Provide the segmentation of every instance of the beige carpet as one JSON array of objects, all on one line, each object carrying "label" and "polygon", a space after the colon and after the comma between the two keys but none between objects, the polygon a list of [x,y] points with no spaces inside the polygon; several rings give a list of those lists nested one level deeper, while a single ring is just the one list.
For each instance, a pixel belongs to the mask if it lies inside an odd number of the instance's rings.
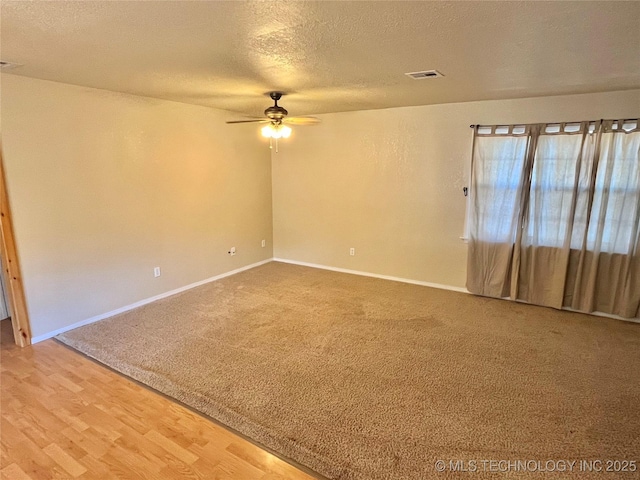
[{"label": "beige carpet", "polygon": [[[574,468],[573,474],[512,471],[488,473],[482,460],[640,460],[640,325],[388,281],[277,263],[271,263],[58,336],[60,340],[115,369],[188,404],[270,448],[330,478],[337,479],[638,478],[638,473],[583,473]],[[451,473],[449,460],[476,461],[476,472]],[[446,460],[446,472],[436,473],[435,461]]]}]

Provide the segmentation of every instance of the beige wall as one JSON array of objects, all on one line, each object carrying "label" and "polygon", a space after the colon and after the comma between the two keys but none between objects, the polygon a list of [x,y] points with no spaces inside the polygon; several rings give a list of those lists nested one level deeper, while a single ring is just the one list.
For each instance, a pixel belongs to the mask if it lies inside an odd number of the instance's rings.
[{"label": "beige wall", "polygon": [[[206,108],[2,74],[2,142],[11,204],[33,335],[38,336],[182,286],[272,257],[271,170],[269,149],[257,136],[255,126],[226,126],[227,113]],[[163,276],[154,279],[153,268],[160,265]],[[237,247],[237,255],[231,258],[227,253],[230,246]],[[267,248],[261,248],[261,239],[267,240]]]},{"label": "beige wall", "polygon": [[[293,134],[272,158],[275,257],[459,287],[465,286],[467,247],[459,238],[464,232],[466,201],[461,189],[467,184],[472,138],[471,124],[570,121],[605,118],[637,117],[640,112],[640,90],[621,92],[497,101],[488,101],[320,115],[323,123],[318,127],[296,128]],[[356,247],[356,256],[349,256],[349,247]],[[430,88],[426,82],[415,88]]]}]

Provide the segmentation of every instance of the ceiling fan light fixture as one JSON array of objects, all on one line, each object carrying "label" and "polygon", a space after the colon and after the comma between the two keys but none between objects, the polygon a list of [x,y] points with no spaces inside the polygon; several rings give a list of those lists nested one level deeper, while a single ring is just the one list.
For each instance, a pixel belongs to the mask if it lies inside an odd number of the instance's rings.
[{"label": "ceiling fan light fixture", "polygon": [[282,125],[280,129],[282,138],[289,138],[292,132],[292,129],[289,127],[285,125]]},{"label": "ceiling fan light fixture", "polygon": [[283,138],[289,138],[292,132],[291,128],[285,125],[280,124],[276,125],[270,123],[261,129],[262,135],[267,138],[272,138],[276,139]]}]

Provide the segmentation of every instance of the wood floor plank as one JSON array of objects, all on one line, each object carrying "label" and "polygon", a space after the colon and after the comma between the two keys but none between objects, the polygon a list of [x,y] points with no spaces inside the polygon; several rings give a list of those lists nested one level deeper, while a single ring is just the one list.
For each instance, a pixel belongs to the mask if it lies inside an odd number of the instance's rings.
[{"label": "wood floor plank", "polygon": [[11,451],[13,461],[19,465],[28,475],[36,479],[47,478],[58,478],[69,477],[69,474],[64,470],[52,459],[47,455],[36,445],[28,439],[18,445]]},{"label": "wood floor plank", "polygon": [[25,473],[17,464],[13,463],[0,470],[0,478],[8,480],[34,480],[30,476]]},{"label": "wood floor plank", "polygon": [[96,459],[100,458],[107,453],[110,447],[110,442],[90,427],[87,429],[80,432],[73,428],[70,427],[65,429],[60,433],[74,443],[88,455]]},{"label": "wood floor plank", "polygon": [[155,430],[151,430],[144,435],[144,436],[150,440],[163,448],[168,452],[174,455],[186,463],[191,464],[195,462],[198,458],[197,456],[179,445],[172,440],[161,434]]},{"label": "wood floor plank", "polygon": [[132,459],[122,454],[122,449],[111,448],[109,452],[102,457],[101,462],[108,466],[110,472],[112,472],[115,478],[130,480],[160,480],[160,478],[155,470],[148,470],[138,462],[132,461]]},{"label": "wood floor plank", "polygon": [[21,432],[19,428],[15,427],[9,420],[5,412],[4,407],[2,410],[2,417],[0,420],[0,442],[3,452],[8,453],[18,448],[21,442],[22,442],[28,438]]},{"label": "wood floor plank", "polygon": [[79,480],[103,480],[124,479],[126,472],[117,472],[114,466],[106,463],[100,458],[95,458],[89,454],[79,459],[79,460],[87,469],[88,471],[76,478]]},{"label": "wood floor plank", "polygon": [[71,456],[56,444],[53,443],[42,449],[48,455],[59,465],[74,478],[86,472],[86,468],[79,463]]},{"label": "wood floor plank", "polygon": [[314,478],[193,411],[122,376],[51,340],[21,349],[12,344],[12,334],[6,332],[8,322],[3,320],[0,324],[0,371],[2,386],[0,393],[0,478],[10,480],[78,479],[83,480],[119,479],[126,480],[162,480],[179,478],[198,480],[244,479],[281,480],[310,480]]},{"label": "wood floor plank", "polygon": [[58,418],[63,421],[68,425],[75,429],[79,432],[81,432],[89,428],[89,425],[81,420],[77,417],[73,415],[68,411],[64,408],[57,408],[51,412]]},{"label": "wood floor plank", "polygon": [[253,465],[244,461],[240,458],[228,452],[223,461],[214,470],[220,479],[228,479],[259,480],[266,473]]},{"label": "wood floor plank", "polygon": [[69,379],[63,376],[58,373],[55,373],[47,377],[53,380],[57,383],[66,388],[72,392],[76,393],[83,390],[81,386]]},{"label": "wood floor plank", "polygon": [[158,465],[158,470],[162,469],[174,461],[180,461],[178,457],[152,441],[144,435],[139,433],[133,429],[125,427],[123,434],[115,443],[122,448],[135,452],[139,455],[144,456]]},{"label": "wood floor plank", "polygon": [[149,452],[140,453],[140,451],[122,447],[118,443],[114,443],[102,459],[108,462],[116,462],[127,468],[131,471],[147,479],[159,479],[163,478],[159,474],[160,470],[166,465]]},{"label": "wood floor plank", "polygon": [[112,402],[109,402],[107,408],[107,412],[120,421],[125,426],[133,429],[141,435],[143,435],[149,431],[151,427],[147,421],[145,421],[145,417],[143,413],[138,410],[132,408],[132,406],[127,406]]},{"label": "wood floor plank", "polygon": [[52,439],[47,437],[47,435],[45,431],[37,426],[32,424],[19,415],[15,414],[5,413],[5,417],[25,436],[39,447],[42,448],[50,444]]},{"label": "wood floor plank", "polygon": [[[198,460],[189,466],[198,476],[208,480],[215,469],[221,462],[223,460],[217,455],[207,454],[207,452],[201,452],[197,455],[199,456]],[[195,448],[200,448],[198,445],[194,445]],[[294,476],[292,479],[299,478]]]},{"label": "wood floor plank", "polygon": [[257,446],[246,441],[240,441],[236,440],[227,446],[226,450],[233,455],[245,462],[263,471],[281,478],[286,478],[295,473],[295,467],[272,455]]}]

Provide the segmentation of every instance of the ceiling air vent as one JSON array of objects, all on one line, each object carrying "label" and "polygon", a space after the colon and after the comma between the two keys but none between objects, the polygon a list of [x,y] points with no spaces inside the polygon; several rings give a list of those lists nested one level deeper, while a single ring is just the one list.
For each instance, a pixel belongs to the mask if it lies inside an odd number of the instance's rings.
[{"label": "ceiling air vent", "polygon": [[433,78],[443,77],[444,75],[436,70],[427,70],[429,71],[424,71],[408,73],[405,73],[405,75],[417,80]]},{"label": "ceiling air vent", "polygon": [[0,69],[5,70],[7,70],[12,69],[17,67],[22,66],[21,64],[13,63],[5,61],[0,61]]}]

